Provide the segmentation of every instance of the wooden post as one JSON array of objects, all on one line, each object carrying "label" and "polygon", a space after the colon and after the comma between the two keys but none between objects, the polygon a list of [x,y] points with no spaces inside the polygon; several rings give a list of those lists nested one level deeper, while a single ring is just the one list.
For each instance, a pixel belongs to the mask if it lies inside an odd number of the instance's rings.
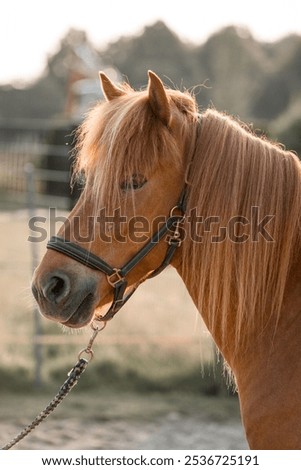
[{"label": "wooden post", "polygon": [[[42,378],[41,374],[42,364],[42,346],[41,342],[34,340],[39,338],[40,335],[42,335],[41,318],[38,309],[34,303],[33,311],[34,331],[33,346],[33,350],[35,366],[34,380],[34,384],[36,388],[40,388],[42,385]],[[35,184],[34,165],[31,163],[27,163],[24,168],[25,173],[26,177],[27,199],[28,215],[30,219],[36,215],[35,192]],[[39,256],[38,248],[37,243],[31,241],[30,245],[31,249],[31,273],[32,275],[38,264]]]}]

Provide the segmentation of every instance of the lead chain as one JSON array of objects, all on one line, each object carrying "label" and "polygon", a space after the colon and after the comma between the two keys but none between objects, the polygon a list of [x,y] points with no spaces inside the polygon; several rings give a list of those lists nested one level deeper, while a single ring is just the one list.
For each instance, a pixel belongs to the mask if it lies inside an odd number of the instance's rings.
[{"label": "lead chain", "polygon": [[[53,399],[43,411],[27,426],[13,439],[0,450],[9,450],[28,435],[31,432],[43,421],[50,415],[69,393],[71,390],[77,383],[89,363],[92,359],[94,355],[92,348],[93,343],[98,333],[104,329],[107,323],[104,323],[100,328],[93,322],[91,325],[93,332],[86,348],[81,351],[78,356],[78,361],[70,371],[66,380],[60,388],[58,392]],[[85,353],[89,356],[88,360],[81,356]]]}]

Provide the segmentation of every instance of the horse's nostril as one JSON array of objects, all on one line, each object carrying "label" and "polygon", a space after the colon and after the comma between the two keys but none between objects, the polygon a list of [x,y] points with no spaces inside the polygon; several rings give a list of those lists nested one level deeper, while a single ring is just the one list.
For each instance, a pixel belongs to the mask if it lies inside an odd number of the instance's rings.
[{"label": "horse's nostril", "polygon": [[60,294],[64,288],[65,283],[64,280],[58,277],[54,277],[52,280],[53,285],[51,288],[51,292],[52,292],[54,296],[60,295]]},{"label": "horse's nostril", "polygon": [[47,300],[53,303],[58,303],[64,299],[68,295],[70,291],[70,282],[68,277],[64,274],[60,273],[59,275],[52,276],[45,284],[43,288],[43,294]]}]

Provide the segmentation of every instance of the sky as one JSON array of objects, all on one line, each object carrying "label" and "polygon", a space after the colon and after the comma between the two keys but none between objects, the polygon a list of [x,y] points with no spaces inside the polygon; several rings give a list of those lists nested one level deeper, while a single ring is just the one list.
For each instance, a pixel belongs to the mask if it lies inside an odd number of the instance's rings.
[{"label": "sky", "polygon": [[131,36],[142,33],[144,27],[161,19],[183,40],[201,44],[212,34],[225,26],[232,25],[248,28],[256,39],[264,41],[274,41],[292,33],[301,34],[301,0],[270,1],[260,0],[150,0],[146,2],[133,0],[1,0],[0,12],[0,84],[28,82],[38,77],[45,68],[48,56],[58,49],[61,38],[72,28],[85,30],[90,40],[96,47],[101,48],[122,36]]}]

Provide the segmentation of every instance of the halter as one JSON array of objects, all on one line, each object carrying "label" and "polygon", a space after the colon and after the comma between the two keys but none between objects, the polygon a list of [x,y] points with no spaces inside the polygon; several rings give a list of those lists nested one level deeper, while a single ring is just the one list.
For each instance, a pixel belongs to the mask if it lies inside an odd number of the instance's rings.
[{"label": "halter", "polygon": [[[169,216],[165,223],[137,253],[121,268],[112,267],[106,261],[78,245],[57,236],[51,237],[47,244],[47,248],[61,253],[92,269],[97,270],[105,274],[108,282],[113,288],[114,295],[112,304],[105,315],[96,319],[100,321],[106,321],[111,319],[129,299],[142,282],[159,274],[169,265],[176,250],[182,243],[180,227],[184,220],[185,216],[185,210],[184,206],[185,196],[185,189],[181,195],[178,204],[171,209]],[[166,239],[168,246],[166,253],[161,265],[140,281],[126,294],[128,283],[126,277],[143,258],[167,235]]]},{"label": "halter", "polygon": [[[183,224],[185,217],[185,208],[187,183],[186,181],[178,202],[170,211],[169,216],[164,224],[136,254],[124,265],[120,268],[110,266],[106,261],[78,245],[57,236],[51,237],[47,244],[47,248],[61,253],[92,269],[97,270],[105,274],[108,282],[113,288],[113,301],[109,309],[104,316],[95,317],[97,321],[107,321],[113,318],[115,315],[130,298],[141,283],[161,273],[170,263],[174,255],[176,250],[182,244],[181,224]],[[128,284],[126,277],[159,242],[166,236],[168,247],[165,256],[160,266],[147,275],[134,285],[128,294],[126,291]],[[200,124],[200,114],[198,117],[198,124]],[[197,135],[200,126],[198,125],[197,130]]]}]

